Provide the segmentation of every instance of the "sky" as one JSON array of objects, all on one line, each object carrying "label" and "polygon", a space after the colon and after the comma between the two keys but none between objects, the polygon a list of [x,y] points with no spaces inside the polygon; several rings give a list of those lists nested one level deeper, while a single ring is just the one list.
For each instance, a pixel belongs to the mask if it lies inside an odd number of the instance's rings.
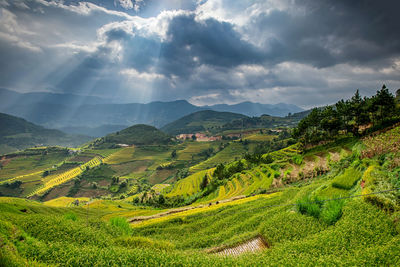
[{"label": "sky", "polygon": [[330,104],[353,95],[356,89],[360,89],[362,95],[372,96],[384,83],[394,93],[400,86],[400,21],[398,17],[400,0],[253,0],[82,0],[0,0],[0,87],[22,92],[33,92],[40,91],[100,96],[115,102],[136,102],[165,101],[184,99],[196,105],[205,105],[249,101],[261,103],[290,103],[305,108]]}]

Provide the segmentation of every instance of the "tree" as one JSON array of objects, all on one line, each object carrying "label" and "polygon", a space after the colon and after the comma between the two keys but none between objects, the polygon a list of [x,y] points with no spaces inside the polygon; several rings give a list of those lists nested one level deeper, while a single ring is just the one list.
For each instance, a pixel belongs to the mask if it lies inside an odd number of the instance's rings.
[{"label": "tree", "polygon": [[197,140],[197,138],[195,134],[193,134],[191,138],[192,138],[193,141]]},{"label": "tree", "polygon": [[205,174],[202,181],[200,185],[200,189],[203,190],[207,187],[208,183],[208,178],[207,174]]},{"label": "tree", "polygon": [[381,123],[383,122],[384,118],[389,117],[390,117],[394,114],[395,108],[395,99],[393,95],[389,92],[388,87],[387,89],[385,85],[383,85],[381,89],[382,90],[377,91],[377,93],[373,98],[373,105],[376,106],[376,107],[378,118]]},{"label": "tree", "polygon": [[176,158],[177,157],[177,153],[176,150],[173,150],[171,154],[172,159],[173,158]]},{"label": "tree", "polygon": [[224,165],[220,163],[221,164],[218,164],[213,174],[216,177],[221,180],[225,178],[225,175],[226,171]]},{"label": "tree", "polygon": [[158,198],[158,204],[163,205],[165,204],[165,199],[163,195],[161,193]]}]

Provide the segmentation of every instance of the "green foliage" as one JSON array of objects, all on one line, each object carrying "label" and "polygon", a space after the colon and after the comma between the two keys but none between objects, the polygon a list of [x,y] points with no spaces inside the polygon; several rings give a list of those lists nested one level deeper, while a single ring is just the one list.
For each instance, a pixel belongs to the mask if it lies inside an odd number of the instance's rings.
[{"label": "green foliage", "polygon": [[0,112],[0,125],[2,126],[0,129],[0,154],[8,153],[32,147],[38,144],[48,145],[51,146],[60,145],[70,147],[74,147],[89,141],[90,137],[75,135],[69,135],[57,130],[47,129],[29,122],[23,119],[6,114]]},{"label": "green foliage", "polygon": [[342,214],[342,209],[345,203],[344,200],[339,199],[339,200],[328,201],[325,203],[320,215],[321,220],[328,224],[328,225],[332,225],[338,221],[341,218]]},{"label": "green foliage", "polygon": [[144,237],[120,237],[114,240],[116,244],[121,246],[125,248],[146,248],[150,249],[163,250],[170,251],[174,249],[174,245],[172,243],[165,241],[156,241],[152,239]]},{"label": "green foliage", "polygon": [[126,219],[127,218],[118,217],[114,217],[110,219],[110,224],[115,227],[119,228],[119,229],[126,234],[130,234],[132,231],[132,230],[129,224]]},{"label": "green foliage", "polygon": [[313,197],[307,196],[297,201],[296,206],[297,210],[302,214],[306,214],[318,219],[320,215],[322,206],[323,206],[323,202],[320,198],[316,197]]},{"label": "green foliage", "polygon": [[344,172],[344,173],[338,176],[333,179],[332,186],[336,187],[336,188],[348,190],[352,188],[360,179],[363,173],[364,172],[359,169],[361,168],[357,168],[354,166],[357,162],[354,163],[352,167],[347,168]]},{"label": "green foliage", "polygon": [[171,143],[171,137],[152,126],[140,124],[129,127],[123,130],[119,131],[119,134],[110,134],[106,136],[102,139],[96,142],[95,147],[109,147],[113,145],[121,144],[136,145],[142,145],[167,144]]},{"label": "green foliage", "polygon": [[64,217],[67,221],[68,220],[76,221],[78,218],[76,214],[72,212],[69,212],[65,214]]},{"label": "green foliage", "polygon": [[245,118],[247,117],[241,114],[226,112],[221,112],[209,110],[203,110],[205,111],[200,111],[190,114],[179,119],[162,127],[161,130],[169,134],[173,135],[194,133],[214,129],[215,127],[219,127],[236,119]]},{"label": "green foliage", "polygon": [[297,201],[296,209],[302,214],[309,215],[326,223],[329,225],[333,225],[335,223],[341,218],[342,214],[342,209],[344,205],[345,201],[340,199],[336,200],[323,201],[324,200],[316,196],[313,197],[307,196]]},{"label": "green foliage", "polygon": [[316,144],[321,141],[332,140],[336,139],[340,133],[350,133],[355,136],[358,136],[365,131],[360,129],[362,125],[372,123],[374,127],[384,124],[385,119],[391,121],[396,114],[395,99],[384,84],[381,90],[377,91],[377,94],[369,98],[361,98],[358,90],[350,100],[341,100],[334,105],[323,108],[314,108],[307,117],[301,120],[296,128],[293,132],[293,136],[299,139],[305,144]]}]

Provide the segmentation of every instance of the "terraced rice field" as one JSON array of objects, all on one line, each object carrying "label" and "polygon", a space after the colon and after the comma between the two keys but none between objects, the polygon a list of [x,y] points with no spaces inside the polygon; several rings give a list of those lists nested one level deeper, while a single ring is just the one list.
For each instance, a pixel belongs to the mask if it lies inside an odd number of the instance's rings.
[{"label": "terraced rice field", "polygon": [[204,150],[205,150],[211,147],[211,143],[207,142],[187,142],[185,143],[186,147],[182,150],[177,151],[177,159],[179,160],[190,161],[192,158],[192,156],[197,154]]},{"label": "terraced rice field", "polygon": [[63,173],[58,175],[50,176],[46,177],[45,180],[43,187],[42,187],[31,193],[28,197],[34,196],[35,195],[39,195],[44,193],[50,189],[56,186],[64,183],[76,177],[82,173],[82,172],[88,168],[92,168],[97,166],[101,164],[102,163],[102,159],[100,157],[96,157],[89,161],[90,162],[85,163],[80,166],[67,171]]},{"label": "terraced rice field", "polygon": [[67,197],[61,197],[54,199],[44,202],[43,204],[47,206],[56,207],[69,207],[75,200],[79,200],[80,203],[84,202],[88,202],[90,199],[86,197],[77,198]]},{"label": "terraced rice field", "polygon": [[124,148],[116,148],[112,149],[93,149],[85,150],[85,153],[92,154],[96,154],[101,156],[105,158],[123,149]]},{"label": "terraced rice field", "polygon": [[208,159],[196,165],[191,167],[190,170],[192,173],[211,168],[216,166],[217,164],[222,163],[222,164],[234,161],[237,157],[237,159],[241,158],[242,155],[247,152],[245,146],[238,142],[232,142],[231,144],[224,149]]},{"label": "terraced rice field", "polygon": [[182,195],[191,195],[200,191],[200,185],[205,175],[209,174],[210,176],[211,170],[204,170],[206,171],[201,171],[191,175],[175,183],[173,188],[167,195],[167,197],[172,197]]},{"label": "terraced rice field", "polygon": [[61,152],[59,153],[50,153],[46,155],[22,155],[14,158],[2,160],[3,167],[0,170],[0,180],[7,180],[18,176],[22,178],[21,176],[28,175],[32,175],[33,173],[42,172],[47,169],[51,168],[53,165],[57,165],[69,156]]},{"label": "terraced rice field", "polygon": [[226,199],[239,196],[244,196],[249,195],[257,190],[262,189],[269,189],[272,183],[273,179],[273,174],[267,171],[275,172],[271,169],[262,168],[268,172],[264,173],[260,168],[258,168],[248,171],[244,173],[238,174],[231,180],[227,182],[224,186],[220,186],[216,191],[205,198],[198,200],[199,203],[220,201]]},{"label": "terraced rice field", "polygon": [[400,151],[400,126],[399,126],[380,134],[376,136],[370,136],[363,139],[363,143],[367,149],[364,149],[362,153],[362,157],[367,157],[371,158],[376,155],[378,155],[389,152],[396,153]]},{"label": "terraced rice field", "polygon": [[134,156],[135,148],[133,147],[126,147],[128,148],[124,148],[112,154],[111,154],[105,158],[104,158],[103,162],[107,164],[118,164],[126,162],[129,162],[134,160]]},{"label": "terraced rice field", "polygon": [[206,204],[195,206],[180,208],[173,210],[169,210],[156,213],[153,215],[149,215],[148,218],[141,216],[139,220],[136,221],[134,217],[129,220],[133,222],[131,227],[139,227],[146,226],[151,224],[155,224],[171,220],[178,218],[182,218],[193,215],[217,210],[226,207],[234,206],[239,205],[250,202],[265,199],[269,199],[281,196],[281,192],[271,194],[267,195],[258,195],[246,198],[244,197],[237,199],[238,198],[228,199],[219,203],[220,204],[206,205]]},{"label": "terraced rice field", "polygon": [[257,142],[261,142],[270,141],[275,137],[271,135],[262,134],[258,133],[254,134],[252,134],[245,137],[242,139]]}]

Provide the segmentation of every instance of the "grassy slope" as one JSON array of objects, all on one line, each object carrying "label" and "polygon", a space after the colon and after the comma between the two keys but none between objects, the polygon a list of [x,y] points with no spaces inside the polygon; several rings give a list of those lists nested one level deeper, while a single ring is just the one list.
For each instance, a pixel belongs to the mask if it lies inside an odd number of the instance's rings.
[{"label": "grassy slope", "polygon": [[[288,189],[279,195],[212,208],[148,225],[139,225],[134,228],[133,237],[121,227],[116,227],[100,220],[111,213],[122,214],[114,209],[108,210],[93,203],[86,221],[86,208],[54,208],[20,200],[2,199],[0,205],[0,236],[6,240],[1,249],[2,261],[10,260],[18,266],[26,264],[26,259],[38,261],[45,264],[104,265],[151,266],[161,264],[175,264],[203,266],[215,265],[220,266],[241,265],[245,266],[264,265],[301,265],[318,266],[326,264],[371,265],[397,265],[400,261],[399,235],[390,217],[378,208],[359,199],[348,201],[345,205],[342,217],[334,226],[329,226],[312,217],[292,211],[293,206],[273,206],[279,204],[290,204],[315,190],[325,182],[321,180],[305,187]],[[223,245],[228,246],[248,239],[261,233],[272,247],[261,253],[231,258],[220,257],[204,254],[205,249]],[[72,212],[77,215],[75,221],[65,214]],[[28,211],[21,212],[22,208]]]},{"label": "grassy slope", "polygon": [[173,122],[168,124],[161,128],[161,130],[169,134],[174,135],[185,133],[187,134],[190,133],[200,132],[214,127],[218,127],[237,119],[246,118],[247,116],[241,114],[226,112],[220,112],[208,110],[203,111],[199,111],[183,117]]},{"label": "grassy slope", "polygon": [[[334,184],[346,182],[340,190],[348,196],[390,188],[392,173],[394,178],[399,171],[398,150],[392,150],[387,154],[359,160],[347,152],[351,145],[353,155],[361,155],[363,150],[360,145],[347,143],[342,145],[332,145],[316,148],[306,154],[299,166],[305,171],[308,165],[332,160],[329,173],[283,189],[281,193],[265,197],[255,197],[235,202],[198,209],[134,225],[134,231],[102,221],[117,216],[129,217],[155,214],[163,210],[139,209],[125,202],[108,201],[91,202],[87,220],[85,208],[56,208],[21,199],[0,198],[0,237],[4,241],[0,251],[0,264],[7,265],[13,263],[18,266],[29,265],[34,260],[44,264],[95,265],[111,265],[144,266],[163,265],[228,266],[235,265],[248,266],[261,265],[310,266],[333,265],[400,265],[400,235],[398,195],[389,193],[380,195],[375,199],[357,198],[346,200],[341,218],[332,226],[323,221],[296,211],[293,204],[307,196],[323,196],[330,199],[337,196]],[[262,253],[246,255],[234,258],[209,255],[205,253],[206,249],[222,246],[232,246],[261,234],[271,247]],[[292,164],[297,150],[293,147],[272,153],[276,163],[285,168],[284,164]],[[246,175],[254,177],[269,170],[267,165],[260,165],[234,178],[245,188]],[[198,187],[197,182],[193,182],[192,187],[184,190],[189,191]],[[382,211],[389,205],[393,205],[394,211]],[[76,219],[71,219],[71,212],[76,213]],[[348,184],[344,177],[354,179]],[[363,190],[361,186],[361,180],[366,182]],[[343,155],[337,160],[332,159],[339,155]],[[356,171],[358,179],[352,177]],[[373,149],[366,144],[367,149]]]},{"label": "grassy slope", "polygon": [[47,129],[29,122],[23,119],[6,114],[0,112],[0,155],[6,153],[15,152],[13,151],[21,150],[41,144],[46,145],[76,146],[87,142],[92,138],[78,135],[69,135],[57,130]]}]

